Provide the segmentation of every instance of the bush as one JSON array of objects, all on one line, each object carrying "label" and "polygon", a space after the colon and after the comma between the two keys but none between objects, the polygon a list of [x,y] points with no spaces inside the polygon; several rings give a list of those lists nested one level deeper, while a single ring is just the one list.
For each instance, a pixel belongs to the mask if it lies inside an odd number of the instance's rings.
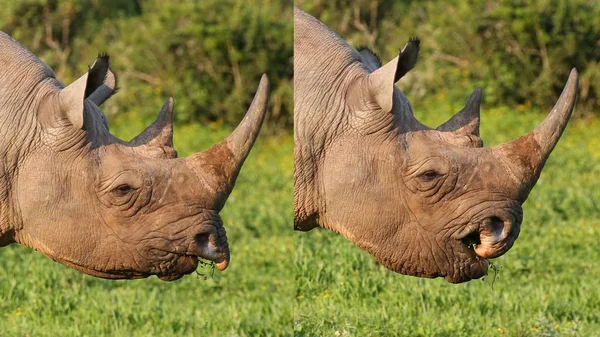
[{"label": "bush", "polygon": [[506,1],[501,0],[425,1],[362,0],[352,1],[298,0],[298,6],[321,19],[353,45],[367,45],[380,53],[384,62],[394,57],[410,36],[417,35],[422,39],[421,59],[416,70],[399,83],[418,106],[423,101],[438,103],[446,101],[464,101],[476,86],[484,87],[484,98],[487,104],[542,108],[549,109],[560,94],[572,67],[576,67],[580,73],[580,92],[577,113],[600,113],[600,50],[600,3],[589,0]]},{"label": "bush", "polygon": [[129,118],[140,116],[148,121],[152,120],[169,95],[176,99],[176,120],[183,123],[195,121],[237,124],[250,104],[262,73],[267,73],[271,80],[270,108],[267,122],[272,129],[292,126],[292,19],[291,3],[274,0],[249,1],[243,0],[184,0],[175,2],[155,0],[115,0],[105,1],[83,0],[22,0],[7,3],[0,10],[1,27],[54,69],[58,78],[68,83],[83,74],[99,52],[107,52],[118,75],[121,93],[112,98],[104,109],[106,113]]}]

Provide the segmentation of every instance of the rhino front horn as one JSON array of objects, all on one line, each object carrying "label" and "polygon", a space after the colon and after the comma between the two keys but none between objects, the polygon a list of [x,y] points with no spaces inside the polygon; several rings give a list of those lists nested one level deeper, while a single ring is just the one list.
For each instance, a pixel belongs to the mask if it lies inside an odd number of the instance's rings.
[{"label": "rhino front horn", "polygon": [[511,175],[522,183],[525,189],[519,192],[519,200],[524,201],[535,184],[545,163],[561,136],[574,109],[577,97],[578,89],[578,74],[577,69],[573,68],[559,99],[551,111],[539,126],[525,135],[511,142],[499,145],[492,149],[510,166]]},{"label": "rhino front horn", "polygon": [[266,114],[268,102],[269,88],[269,81],[267,75],[263,74],[258,88],[254,98],[248,110],[243,119],[233,132],[225,139],[206,150],[187,157],[186,160],[190,165],[204,171],[208,171],[213,178],[216,194],[223,196],[221,197],[217,196],[218,201],[221,205],[217,207],[218,211],[223,206],[226,198],[235,184],[235,181],[243,163],[248,155],[257,137]]}]

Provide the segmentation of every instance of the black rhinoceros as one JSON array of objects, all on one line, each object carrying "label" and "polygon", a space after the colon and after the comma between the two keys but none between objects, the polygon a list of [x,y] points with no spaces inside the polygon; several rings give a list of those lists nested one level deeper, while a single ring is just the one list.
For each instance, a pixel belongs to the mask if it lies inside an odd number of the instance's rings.
[{"label": "black rhinoceros", "polygon": [[59,262],[91,275],[106,278],[139,278],[155,275],[164,280],[174,280],[197,269],[198,257],[213,260],[221,271],[227,267],[230,257],[226,233],[219,213],[232,189],[241,168],[259,132],[267,106],[269,87],[267,76],[263,75],[256,95],[244,119],[229,137],[208,149],[185,158],[178,158],[172,142],[173,99],[169,99],[163,107],[156,121],[131,141],[123,141],[111,135],[104,115],[98,107],[115,92],[116,77],[110,69],[108,55],[99,56],[87,74],[66,87],[56,78],[52,70],[8,35],[0,32],[0,247],[16,242],[26,245]]},{"label": "black rhinoceros", "polygon": [[294,136],[295,140],[294,211],[295,230],[307,231],[317,227],[327,228],[340,234],[375,257],[384,266],[399,273],[423,277],[443,277],[454,284],[481,277],[487,273],[489,258],[497,257],[508,251],[517,239],[523,217],[521,206],[534,186],[549,155],[558,141],[574,108],[578,87],[578,72],[573,69],[563,92],[552,111],[536,129],[511,142],[492,147],[483,147],[479,134],[480,88],[474,92],[464,108],[448,121],[435,129],[425,126],[414,117],[412,108],[404,94],[393,85],[415,64],[420,41],[412,39],[395,59],[382,66],[378,58],[368,49],[355,50],[322,23],[299,9],[295,9],[294,28]]}]

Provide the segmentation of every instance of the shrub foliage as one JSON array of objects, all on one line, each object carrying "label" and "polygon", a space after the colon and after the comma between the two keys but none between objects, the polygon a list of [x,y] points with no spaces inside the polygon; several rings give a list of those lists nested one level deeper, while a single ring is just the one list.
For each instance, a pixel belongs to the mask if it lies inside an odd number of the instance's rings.
[{"label": "shrub foliage", "polygon": [[[143,0],[19,0],[6,2],[0,9],[0,28],[14,37],[55,69],[58,78],[68,83],[81,75],[99,52],[109,52],[123,92],[114,97],[104,109],[112,115],[151,120],[169,95],[176,98],[176,120],[181,123],[197,121],[236,124],[250,102],[261,74],[268,73],[272,81],[271,104],[267,122],[271,129],[291,128],[293,112],[293,39],[292,2],[288,0],[185,0],[177,1]],[[420,1],[368,0],[295,0],[296,5],[319,18],[354,45],[367,45],[380,54],[384,62],[394,57],[410,36],[417,35],[423,40],[420,64],[400,84],[416,106],[464,101],[475,86],[483,86],[485,104],[517,106],[524,110],[530,107],[548,109],[558,96],[572,67],[577,67],[581,75],[578,114],[600,115],[600,3],[590,0],[509,1],[505,0]]]},{"label": "shrub foliage", "polygon": [[176,98],[176,118],[178,122],[207,121],[236,125],[252,100],[262,72],[270,76],[272,89],[268,122],[272,127],[290,127],[292,111],[292,1],[266,0],[187,0],[173,1],[151,0],[21,0],[6,2],[0,9],[0,28],[14,37],[53,68],[58,78],[67,83],[83,74],[99,52],[107,52],[118,75],[121,92],[112,99],[105,109],[107,113],[152,119],[169,96]]},{"label": "shrub foliage", "polygon": [[410,73],[411,77],[400,83],[418,106],[421,101],[463,101],[475,86],[483,87],[486,104],[549,108],[560,94],[572,67],[578,67],[581,87],[577,112],[600,113],[600,9],[600,2],[589,0],[553,0],[533,1],[483,0],[441,1],[437,0],[415,1],[369,0],[297,0],[296,5],[319,18],[354,45],[368,45],[380,54],[384,62],[394,57],[412,35],[421,36],[421,58],[416,70]]}]

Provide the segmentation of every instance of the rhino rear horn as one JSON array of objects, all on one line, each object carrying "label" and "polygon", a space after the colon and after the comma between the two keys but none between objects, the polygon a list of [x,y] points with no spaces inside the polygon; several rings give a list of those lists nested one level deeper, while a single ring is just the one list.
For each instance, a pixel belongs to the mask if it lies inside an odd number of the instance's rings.
[{"label": "rhino rear horn", "polygon": [[524,201],[535,184],[550,154],[559,140],[574,109],[577,97],[578,89],[578,72],[574,67],[570,73],[569,78],[556,104],[539,126],[525,135],[513,141],[495,146],[492,150],[505,162],[511,167],[511,175],[516,179],[521,182],[524,187],[518,192],[520,200]]},{"label": "rhino rear horn", "polygon": [[141,133],[129,142],[130,145],[135,146],[146,145],[146,146],[163,148],[165,150],[173,148],[173,122],[174,100],[171,96],[161,109],[156,120]]},{"label": "rhino rear horn", "polygon": [[243,119],[232,133],[228,137],[204,151],[197,153],[185,158],[189,165],[196,167],[200,170],[207,171],[212,175],[213,180],[216,191],[218,203],[216,207],[220,210],[233,187],[240,170],[252,147],[257,137],[266,114],[268,102],[269,90],[269,80],[265,73],[261,79],[259,86],[252,102],[248,110]]},{"label": "rhino rear horn", "polygon": [[472,135],[479,136],[480,118],[480,109],[482,98],[482,88],[477,88],[471,95],[467,101],[463,109],[458,112],[452,117],[437,128],[438,131],[449,131],[464,135]]},{"label": "rhino rear horn", "polygon": [[109,69],[109,59],[108,55],[101,55],[96,60],[87,73],[60,91],[59,98],[61,109],[66,115],[67,118],[74,127],[82,130],[84,123],[84,101],[87,98],[102,85]]}]

